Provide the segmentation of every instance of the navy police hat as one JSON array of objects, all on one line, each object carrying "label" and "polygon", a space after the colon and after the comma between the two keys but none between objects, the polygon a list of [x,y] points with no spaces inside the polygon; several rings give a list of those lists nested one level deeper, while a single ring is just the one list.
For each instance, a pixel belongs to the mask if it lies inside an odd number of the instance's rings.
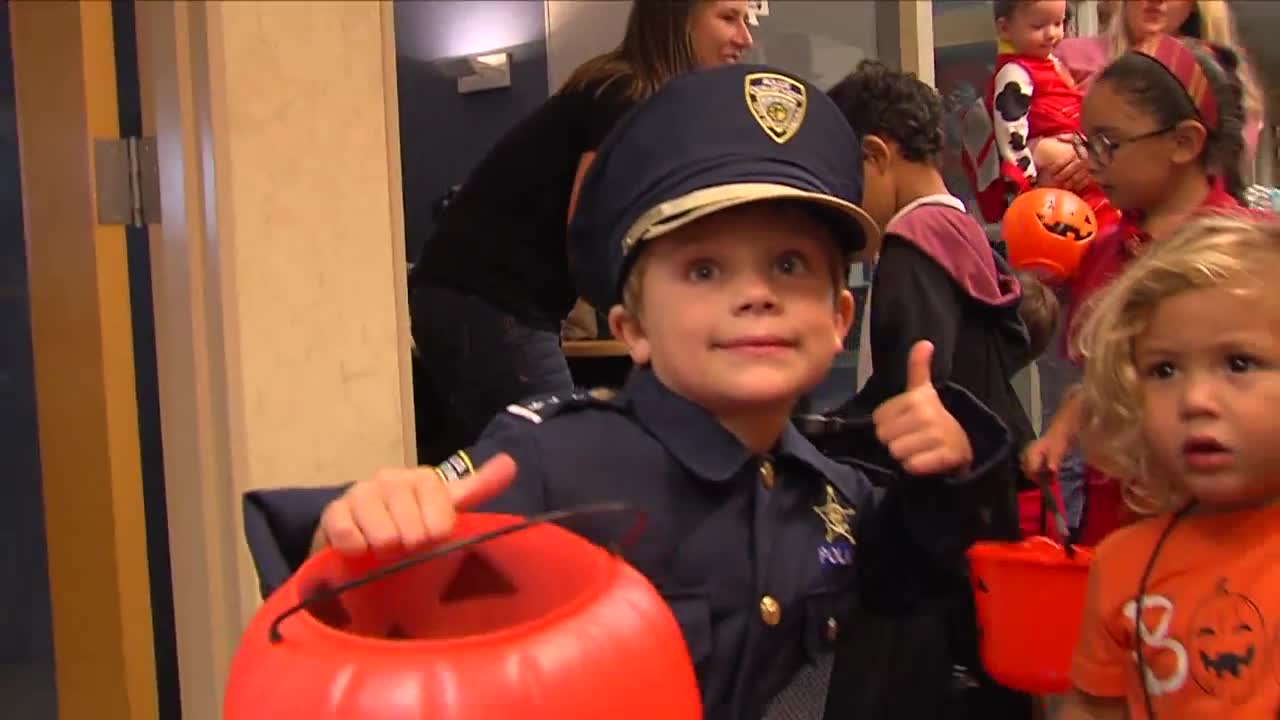
[{"label": "navy police hat", "polygon": [[734,64],[695,72],[676,78],[622,119],[601,146],[580,188],[578,202],[568,233],[570,266],[581,295],[602,311],[617,303],[630,266],[645,243],[703,216],[740,204],[773,199],[795,200],[813,204],[833,227],[837,239],[849,254],[859,252],[880,234],[875,222],[859,206],[862,194],[862,155],[860,142],[839,109],[822,91],[800,78],[768,66]]}]

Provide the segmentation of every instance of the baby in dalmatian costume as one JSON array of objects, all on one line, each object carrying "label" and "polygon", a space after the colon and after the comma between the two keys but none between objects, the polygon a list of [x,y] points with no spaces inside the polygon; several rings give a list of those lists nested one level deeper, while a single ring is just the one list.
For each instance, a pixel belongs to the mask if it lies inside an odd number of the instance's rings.
[{"label": "baby in dalmatian costume", "polygon": [[[1078,133],[1082,95],[1067,71],[1051,53],[1065,33],[1066,0],[1007,0],[995,2],[995,16],[1000,39],[993,80],[979,108],[973,108],[966,116],[964,164],[974,186],[981,214],[987,222],[999,222],[1012,198],[1037,186],[1038,175],[1033,139]],[[1120,216],[1097,186],[1091,183],[1078,193],[1094,210],[1101,230],[1117,222]]]}]

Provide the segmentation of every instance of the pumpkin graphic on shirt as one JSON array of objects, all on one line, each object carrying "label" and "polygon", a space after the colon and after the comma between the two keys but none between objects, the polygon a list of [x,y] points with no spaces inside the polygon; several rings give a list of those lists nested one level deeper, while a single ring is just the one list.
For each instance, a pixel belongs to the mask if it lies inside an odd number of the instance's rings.
[{"label": "pumpkin graphic on shirt", "polygon": [[1220,578],[1215,589],[1196,609],[1191,619],[1189,643],[1192,674],[1196,682],[1205,693],[1226,702],[1238,704],[1248,700],[1254,693],[1260,674],[1265,674],[1268,635],[1263,616],[1255,603],[1247,596],[1230,590],[1227,579]]}]

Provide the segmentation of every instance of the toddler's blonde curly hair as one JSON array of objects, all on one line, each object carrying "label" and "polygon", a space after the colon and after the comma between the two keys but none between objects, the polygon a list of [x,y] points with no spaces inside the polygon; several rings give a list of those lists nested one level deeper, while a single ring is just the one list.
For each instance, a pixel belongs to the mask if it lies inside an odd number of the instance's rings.
[{"label": "toddler's blonde curly hair", "polygon": [[1086,306],[1074,341],[1085,363],[1081,393],[1081,428],[1079,440],[1085,459],[1100,470],[1121,480],[1126,503],[1142,515],[1174,511],[1189,499],[1174,478],[1154,476],[1149,470],[1143,433],[1144,422],[1139,369],[1135,366],[1134,345],[1146,330],[1153,312],[1161,301],[1192,289],[1223,289],[1261,297],[1280,291],[1280,219],[1253,220],[1214,215],[1195,220],[1165,239],[1155,242]]}]

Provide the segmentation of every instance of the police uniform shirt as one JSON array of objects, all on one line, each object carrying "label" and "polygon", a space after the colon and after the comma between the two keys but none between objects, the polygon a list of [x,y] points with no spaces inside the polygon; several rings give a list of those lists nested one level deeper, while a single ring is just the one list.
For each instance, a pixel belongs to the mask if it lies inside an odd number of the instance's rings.
[{"label": "police uniform shirt", "polygon": [[[940,493],[891,493],[881,499],[863,473],[824,456],[790,425],[768,456],[753,455],[706,410],[667,389],[648,368],[639,368],[617,396],[604,400],[584,391],[565,398],[544,398],[512,406],[494,420],[475,446],[448,459],[439,470],[450,480],[464,475],[501,451],[512,455],[518,466],[516,482],[482,510],[527,515],[603,501],[621,501],[646,514],[643,532],[625,549],[624,558],[646,575],[669,604],[684,634],[703,695],[705,718],[757,718],[803,664],[831,651],[855,595],[890,595],[889,605],[899,603],[903,584],[890,578],[859,577],[857,561],[863,551],[917,567],[930,563],[925,554],[903,546],[912,529],[893,518],[876,518],[882,507],[897,516],[906,506],[925,511],[923,525],[936,526],[930,512],[956,507],[945,496],[958,488],[939,481]],[[627,521],[616,516],[594,515],[567,521],[568,528],[601,545],[617,540]],[[894,567],[895,575],[912,568]]]},{"label": "police uniform shirt", "polygon": [[[947,587],[969,541],[982,490],[971,481],[1007,455],[1007,437],[998,419],[961,389],[940,387],[945,407],[979,438],[971,471],[948,478],[877,478],[888,490],[874,489],[864,473],[825,457],[790,425],[768,457],[753,456],[704,409],[669,391],[648,368],[637,368],[620,394],[608,399],[588,392],[514,405],[494,419],[475,446],[452,456],[437,469],[448,479],[457,479],[501,451],[519,463],[514,484],[480,510],[525,515],[600,501],[622,501],[647,514],[643,533],[625,549],[625,559],[646,575],[669,604],[681,628],[696,669],[707,719],[757,718],[803,664],[830,651],[836,641],[855,642],[858,629],[845,621],[854,611],[890,615],[909,613]],[[342,494],[346,487],[259,490],[245,494],[245,531],[264,597],[276,590],[305,560],[323,508]],[[598,543],[616,542],[626,519],[596,514],[565,523],[568,528]]]}]

